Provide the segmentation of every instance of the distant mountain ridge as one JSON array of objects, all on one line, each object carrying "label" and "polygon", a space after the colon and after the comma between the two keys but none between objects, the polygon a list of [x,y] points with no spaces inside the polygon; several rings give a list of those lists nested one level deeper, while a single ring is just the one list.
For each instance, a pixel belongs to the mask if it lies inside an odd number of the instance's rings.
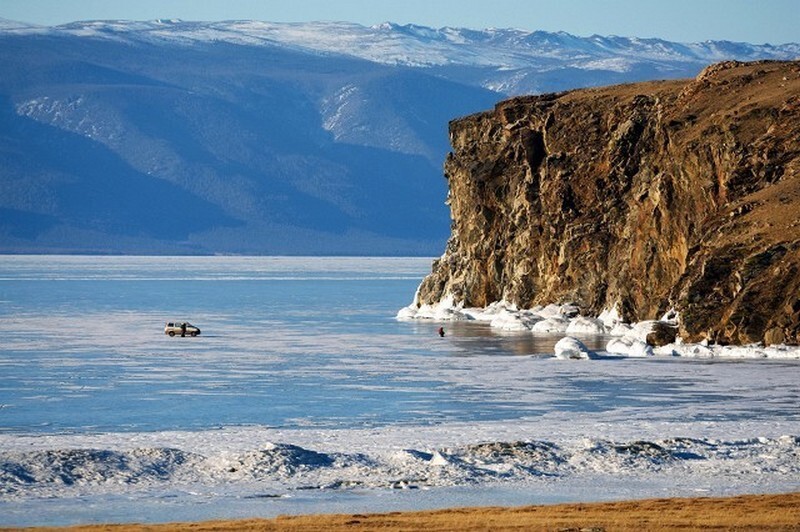
[{"label": "distant mountain ridge", "polygon": [[[162,19],[150,21],[97,21],[77,22],[56,26],[39,26],[4,20],[0,24],[0,30],[20,35],[47,34],[159,43],[194,44],[200,42],[223,42],[242,45],[292,45],[300,49],[342,54],[387,64],[400,64],[408,66],[429,66],[449,64],[497,66],[507,68],[533,65],[545,55],[560,59],[595,60],[599,57],[624,55],[641,59],[715,61],[732,53],[761,58],[766,54],[774,54],[776,59],[796,56],[800,51],[799,43],[763,44],[712,40],[696,43],[679,43],[656,38],[646,38],[596,35],[581,37],[564,32],[532,31],[490,28],[482,30],[453,27],[433,28],[411,24],[402,25],[389,22],[373,26],[344,22],[280,23],[247,20],[216,22],[195,22],[176,19]],[[482,54],[472,53],[477,48]]]},{"label": "distant mountain ridge", "polygon": [[[10,22],[6,31],[24,35],[42,34],[157,44],[195,45],[205,43],[225,43],[246,46],[281,46],[308,53],[335,54],[387,65],[433,68],[453,66],[494,69],[498,80],[507,79],[503,72],[531,69],[541,72],[569,68],[591,71],[632,72],[646,67],[673,79],[678,72],[682,77],[689,65],[700,66],[733,58],[743,61],[767,59],[788,60],[800,57],[800,43],[785,43],[776,45],[712,40],[696,43],[678,43],[661,39],[596,35],[581,37],[564,32],[528,31],[516,29],[490,29],[478,30],[453,27],[433,28],[411,24],[401,25],[389,22],[372,26],[343,22],[281,23],[254,21],[195,22],[173,19],[160,19],[152,21],[98,21],[78,22],[52,27],[33,26]],[[482,87],[507,95],[537,92],[538,88],[524,83],[514,86],[487,79],[482,82]]]},{"label": "distant mountain ridge", "polygon": [[144,22],[92,21],[45,27],[0,20],[0,251],[5,252],[363,254],[439,254],[450,230],[441,165],[448,150],[447,123],[454,118],[488,108],[507,96],[649,79],[692,77],[710,62],[726,59],[785,59],[800,56],[800,44],[764,45],[721,42],[682,44],[658,40],[502,30],[437,29],[388,23],[370,27],[347,23],[283,24],[251,21],[201,22],[161,20]]}]

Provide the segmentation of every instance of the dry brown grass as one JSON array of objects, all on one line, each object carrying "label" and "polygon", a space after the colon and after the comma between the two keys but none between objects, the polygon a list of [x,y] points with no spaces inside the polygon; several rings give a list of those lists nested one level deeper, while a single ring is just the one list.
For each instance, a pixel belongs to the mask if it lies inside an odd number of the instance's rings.
[{"label": "dry brown grass", "polygon": [[123,532],[146,530],[155,532],[174,531],[213,532],[236,531],[357,531],[366,530],[397,531],[468,531],[491,530],[570,531],[671,531],[675,530],[800,531],[800,492],[790,494],[741,496],[725,498],[687,498],[657,499],[609,503],[569,504],[512,508],[470,508],[415,512],[398,512],[379,514],[284,516],[273,519],[260,519],[155,525],[100,525],[73,527],[68,531]]}]

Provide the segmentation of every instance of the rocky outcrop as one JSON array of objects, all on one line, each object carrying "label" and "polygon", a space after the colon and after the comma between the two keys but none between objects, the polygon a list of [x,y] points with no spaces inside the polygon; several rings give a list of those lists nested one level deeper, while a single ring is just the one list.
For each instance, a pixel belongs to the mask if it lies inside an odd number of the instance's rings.
[{"label": "rocky outcrop", "polygon": [[434,303],[449,296],[465,306],[483,306],[502,299],[527,309],[538,304],[574,302],[589,316],[614,307],[629,322],[656,318],[672,308],[680,312],[680,336],[689,341],[795,343],[800,341],[800,62],[725,63],[708,67],[694,80],[642,83],[518,98],[499,103],[494,110],[456,120],[450,123],[451,152],[445,163],[453,230],[445,251],[419,289],[417,304]]}]

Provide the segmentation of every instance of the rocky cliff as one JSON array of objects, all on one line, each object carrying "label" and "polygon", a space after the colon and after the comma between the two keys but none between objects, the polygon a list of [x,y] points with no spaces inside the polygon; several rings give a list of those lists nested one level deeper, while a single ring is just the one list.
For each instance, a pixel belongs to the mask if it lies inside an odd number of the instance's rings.
[{"label": "rocky cliff", "polygon": [[494,110],[456,120],[450,123],[451,152],[445,163],[453,230],[445,252],[419,289],[418,304],[434,303],[450,296],[465,306],[482,306],[503,299],[526,309],[538,304],[573,302],[590,316],[615,307],[626,321],[653,320],[671,308],[680,312],[680,334],[687,341],[794,343],[800,341],[800,61],[747,63],[727,62],[708,67],[694,80],[652,82],[518,98],[499,103]]}]

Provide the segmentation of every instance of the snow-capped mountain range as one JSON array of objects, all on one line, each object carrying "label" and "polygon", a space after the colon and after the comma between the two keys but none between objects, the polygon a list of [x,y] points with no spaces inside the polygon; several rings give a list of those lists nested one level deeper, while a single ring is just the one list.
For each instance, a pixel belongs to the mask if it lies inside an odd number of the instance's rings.
[{"label": "snow-capped mountain range", "polygon": [[251,21],[204,22],[159,20],[151,21],[92,21],[45,27],[0,20],[0,246],[0,251],[43,251],[440,254],[449,229],[441,164],[448,149],[446,127],[450,119],[487,108],[509,96],[632,81],[693,76],[709,63],[727,59],[791,59],[800,56],[799,44],[759,45],[726,42],[674,43],[657,39],[591,36],[503,29],[430,28],[387,23],[370,27],[340,22],[288,24]]},{"label": "snow-capped mountain range", "polygon": [[[488,29],[480,30],[446,27],[437,29],[415,25],[400,25],[388,22],[373,26],[342,22],[282,23],[253,21],[194,22],[172,19],[161,19],[152,21],[99,21],[79,22],[53,27],[36,26],[6,21],[0,25],[0,31],[22,35],[45,34],[165,45],[170,44],[189,46],[204,43],[225,43],[246,46],[281,46],[308,53],[341,55],[386,65],[429,68],[455,66],[493,69],[498,72],[498,79],[505,77],[500,73],[530,69],[544,72],[568,68],[591,71],[632,72],[646,65],[668,77],[684,73],[689,64],[702,65],[733,58],[744,61],[763,59],[792,59],[800,56],[800,44],[754,44],[725,41],[708,41],[697,43],[677,43],[655,38],[604,36],[578,37],[565,32],[528,31],[516,29]],[[484,81],[483,87],[508,95],[515,92],[528,93],[537,89],[523,85],[513,88]]]}]

